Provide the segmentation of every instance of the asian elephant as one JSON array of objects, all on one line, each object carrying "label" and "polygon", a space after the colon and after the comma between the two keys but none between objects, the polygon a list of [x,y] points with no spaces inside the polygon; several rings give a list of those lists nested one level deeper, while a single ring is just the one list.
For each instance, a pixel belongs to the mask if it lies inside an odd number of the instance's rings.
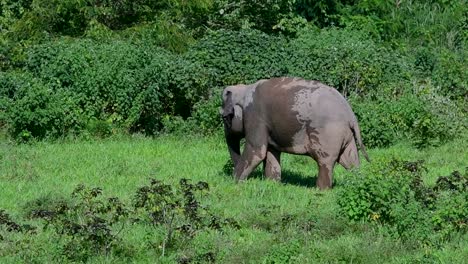
[{"label": "asian elephant", "polygon": [[[332,181],[333,169],[336,162],[340,163],[346,170],[360,165],[357,145],[367,160],[369,159],[361,139],[359,126],[356,118],[350,106],[342,95],[335,89],[319,82],[295,78],[284,77],[258,81],[254,84],[229,86],[224,89],[222,95],[223,103],[220,112],[224,123],[225,137],[233,164],[235,177],[237,181],[246,179],[256,166],[263,161],[264,173],[267,178],[281,180],[280,152],[310,156],[318,163],[319,169],[318,178],[316,184],[319,189],[332,188]],[[240,148],[240,140],[245,137],[245,145],[241,154]]]}]

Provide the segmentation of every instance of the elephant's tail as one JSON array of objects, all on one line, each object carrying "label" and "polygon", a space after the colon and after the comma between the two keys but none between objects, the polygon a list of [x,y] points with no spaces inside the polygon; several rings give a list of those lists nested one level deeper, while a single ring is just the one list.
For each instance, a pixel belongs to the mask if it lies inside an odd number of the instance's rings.
[{"label": "elephant's tail", "polygon": [[370,162],[370,160],[365,147],[362,141],[360,130],[357,120],[350,124],[350,127],[352,131],[357,144],[356,144],[359,148],[368,162]]}]

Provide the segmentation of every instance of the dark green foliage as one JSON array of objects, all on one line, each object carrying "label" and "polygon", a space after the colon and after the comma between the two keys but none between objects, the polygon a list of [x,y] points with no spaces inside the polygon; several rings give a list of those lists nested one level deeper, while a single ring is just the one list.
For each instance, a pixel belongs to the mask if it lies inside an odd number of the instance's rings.
[{"label": "dark green foliage", "polygon": [[242,28],[250,28],[263,31],[263,32],[270,33],[274,32],[281,20],[294,12],[295,8],[295,1],[287,0],[276,0],[260,1],[256,0],[250,1],[243,1],[237,0],[233,1],[219,0],[214,0],[214,7],[209,20],[207,21],[207,25],[215,29],[225,29],[238,30]]},{"label": "dark green foliage", "polygon": [[[114,1],[104,0],[105,1],[95,0],[86,1],[70,0],[61,1],[57,0],[49,0],[47,1],[19,1],[33,3],[29,5],[23,4],[22,16],[16,16],[18,20],[11,26],[16,33],[22,37],[26,38],[30,35],[36,36],[45,32],[52,34],[59,34],[73,36],[78,36],[84,33],[88,26],[95,21],[111,29],[116,30],[124,28],[149,20],[154,19],[155,15],[162,11],[170,5],[170,1],[159,1],[139,0],[135,1],[125,0]],[[10,7],[10,10],[16,10]]]},{"label": "dark green foliage", "polygon": [[202,132],[211,132],[222,131],[222,122],[219,113],[219,108],[221,107],[221,103],[220,96],[221,92],[217,93],[216,94],[216,90],[209,100],[202,100],[196,103],[193,108],[192,114],[189,120],[193,120],[196,125],[197,130],[198,128]]},{"label": "dark green foliage", "polygon": [[187,55],[188,60],[195,61],[213,76],[213,83],[215,87],[238,84],[239,83],[251,83],[263,78],[268,78],[278,76],[283,76],[288,74],[286,66],[288,53],[288,41],[283,37],[271,36],[261,32],[253,30],[229,31],[221,30],[212,32],[202,39],[191,49]]},{"label": "dark green foliage", "polygon": [[222,170],[224,174],[228,176],[232,176],[233,174],[234,169],[234,165],[232,161],[233,160],[229,158],[223,166],[223,169]]},{"label": "dark green foliage", "polygon": [[68,259],[75,261],[85,261],[92,256],[98,254],[107,254],[120,248],[118,233],[124,228],[125,220],[129,216],[129,211],[126,207],[119,199],[114,197],[106,199],[101,196],[103,191],[99,188],[89,188],[83,185],[78,185],[72,193],[73,202],[68,203],[64,202],[60,202],[50,209],[48,204],[43,204],[47,207],[40,207],[30,212],[31,217],[44,219],[46,223],[44,228],[52,227],[55,232],[61,239],[63,244],[60,245],[62,254]]},{"label": "dark green foliage", "polygon": [[306,31],[299,35],[298,38],[292,41],[287,65],[289,74],[295,76],[300,76],[304,78],[318,80],[336,88],[345,95],[352,93],[362,95],[368,95],[377,92],[383,84],[389,86],[398,82],[406,81],[409,74],[409,69],[400,56],[378,45],[364,33],[357,31],[331,29],[319,31]]},{"label": "dark green foliage", "polygon": [[146,0],[92,1],[71,0],[21,1],[4,0],[0,4],[0,126],[7,128],[12,137],[22,140],[33,138],[59,137],[83,133],[103,137],[118,133],[140,132],[152,135],[162,131],[208,133],[221,130],[217,110],[220,87],[241,83],[251,83],[263,78],[278,76],[294,76],[318,80],[336,88],[346,96],[355,98],[364,138],[369,146],[387,146],[407,137],[419,147],[438,145],[462,133],[466,130],[467,64],[466,3],[462,0],[448,1],[322,0],[318,1],[288,0],[251,1],[202,0],[190,1],[175,0],[153,1]]},{"label": "dark green foliage", "polygon": [[35,228],[35,227],[25,224],[20,224],[14,221],[11,217],[5,210],[1,209],[0,210],[0,241],[2,241],[5,239],[2,235],[2,234],[4,230],[8,232],[34,232]]},{"label": "dark green foliage", "polygon": [[113,124],[131,131],[144,131],[151,134],[159,128],[161,113],[173,113],[176,104],[171,98],[175,94],[170,90],[168,66],[172,59],[171,55],[158,48],[150,49],[122,42],[110,44],[100,44],[87,40],[75,42],[62,41],[57,43],[37,46],[29,51],[29,57],[26,65],[27,69],[43,80],[55,93],[63,91],[74,97],[75,111],[81,112],[83,117],[80,121],[84,123],[92,122],[93,119]]},{"label": "dark green foliage", "polygon": [[455,53],[443,48],[437,48],[419,47],[412,51],[414,54],[414,67],[418,76],[425,78],[429,78],[433,81],[435,85],[439,87],[440,94],[453,99],[460,98],[466,98],[468,94],[468,58],[465,50],[463,49]]},{"label": "dark green foliage", "polygon": [[181,179],[178,187],[165,184],[158,180],[152,179],[149,185],[138,189],[134,198],[134,206],[138,213],[140,210],[143,217],[140,219],[148,222],[157,230],[162,228],[164,236],[160,247],[162,256],[166,255],[166,250],[173,248],[178,243],[187,243],[187,240],[193,239],[197,234],[206,229],[220,230],[228,225],[238,229],[239,225],[235,220],[222,218],[211,213],[207,207],[202,205],[200,201],[200,196],[208,192],[210,186],[205,182],[200,182],[193,184],[188,179]]},{"label": "dark green foliage", "polygon": [[458,52],[454,53],[444,49],[437,55],[437,62],[434,67],[431,77],[434,81],[435,84],[441,87],[441,93],[454,99],[468,98],[468,53],[466,48]]},{"label": "dark green foliage", "polygon": [[373,101],[365,101],[361,99],[356,99],[350,100],[359,122],[365,145],[371,147],[385,147],[395,143],[399,140],[405,139],[409,139],[415,146],[420,148],[442,144],[462,132],[466,116],[460,113],[456,105],[440,96],[429,91],[422,91],[420,95],[405,94],[395,99],[383,98]]},{"label": "dark green foliage", "polygon": [[464,175],[457,171],[454,171],[453,173],[448,176],[442,176],[438,178],[436,183],[435,190],[438,191],[446,191],[463,192],[467,190],[468,190],[468,180],[466,171]]},{"label": "dark green foliage", "polygon": [[47,136],[55,137],[69,134],[80,129],[83,125],[82,112],[77,106],[78,101],[74,94],[68,91],[61,89],[55,91],[38,79],[33,77],[28,74],[6,74],[0,74],[1,90],[2,97],[0,100],[3,102],[1,111],[0,119],[7,124],[11,135],[22,140],[28,140],[34,137],[43,138]]},{"label": "dark green foliage", "polygon": [[[449,177],[440,177],[434,187],[428,187],[422,182],[422,177],[426,171],[422,161],[412,162],[393,160],[389,162],[382,162],[365,174],[358,173],[348,180],[347,185],[340,193],[338,203],[346,217],[354,221],[363,220],[382,224],[395,231],[398,235],[407,240],[419,240],[423,243],[435,243],[440,239],[445,239],[456,231],[466,232],[468,196],[466,196],[468,176],[455,172]],[[435,230],[437,235],[429,236]]]}]

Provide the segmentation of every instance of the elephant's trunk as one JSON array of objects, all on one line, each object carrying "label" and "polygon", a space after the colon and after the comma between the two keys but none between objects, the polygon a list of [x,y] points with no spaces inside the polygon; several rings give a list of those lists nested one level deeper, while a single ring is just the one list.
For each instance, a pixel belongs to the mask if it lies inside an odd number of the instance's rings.
[{"label": "elephant's trunk", "polygon": [[225,132],[226,144],[227,142],[229,152],[233,163],[234,167],[236,166],[240,158],[240,143],[241,137],[228,133],[230,132]]}]

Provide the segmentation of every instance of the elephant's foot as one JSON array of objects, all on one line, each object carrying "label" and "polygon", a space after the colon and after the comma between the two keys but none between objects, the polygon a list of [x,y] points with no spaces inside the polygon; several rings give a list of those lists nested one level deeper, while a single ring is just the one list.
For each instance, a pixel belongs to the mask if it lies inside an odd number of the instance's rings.
[{"label": "elephant's foot", "polygon": [[318,177],[316,183],[317,188],[321,189],[319,190],[323,190],[330,189],[332,186],[332,180],[333,166],[325,165],[319,165],[319,172]]},{"label": "elephant's foot", "polygon": [[281,174],[280,155],[281,153],[277,151],[268,149],[266,156],[266,160],[264,162],[264,176],[269,179],[276,181],[281,181]]}]

